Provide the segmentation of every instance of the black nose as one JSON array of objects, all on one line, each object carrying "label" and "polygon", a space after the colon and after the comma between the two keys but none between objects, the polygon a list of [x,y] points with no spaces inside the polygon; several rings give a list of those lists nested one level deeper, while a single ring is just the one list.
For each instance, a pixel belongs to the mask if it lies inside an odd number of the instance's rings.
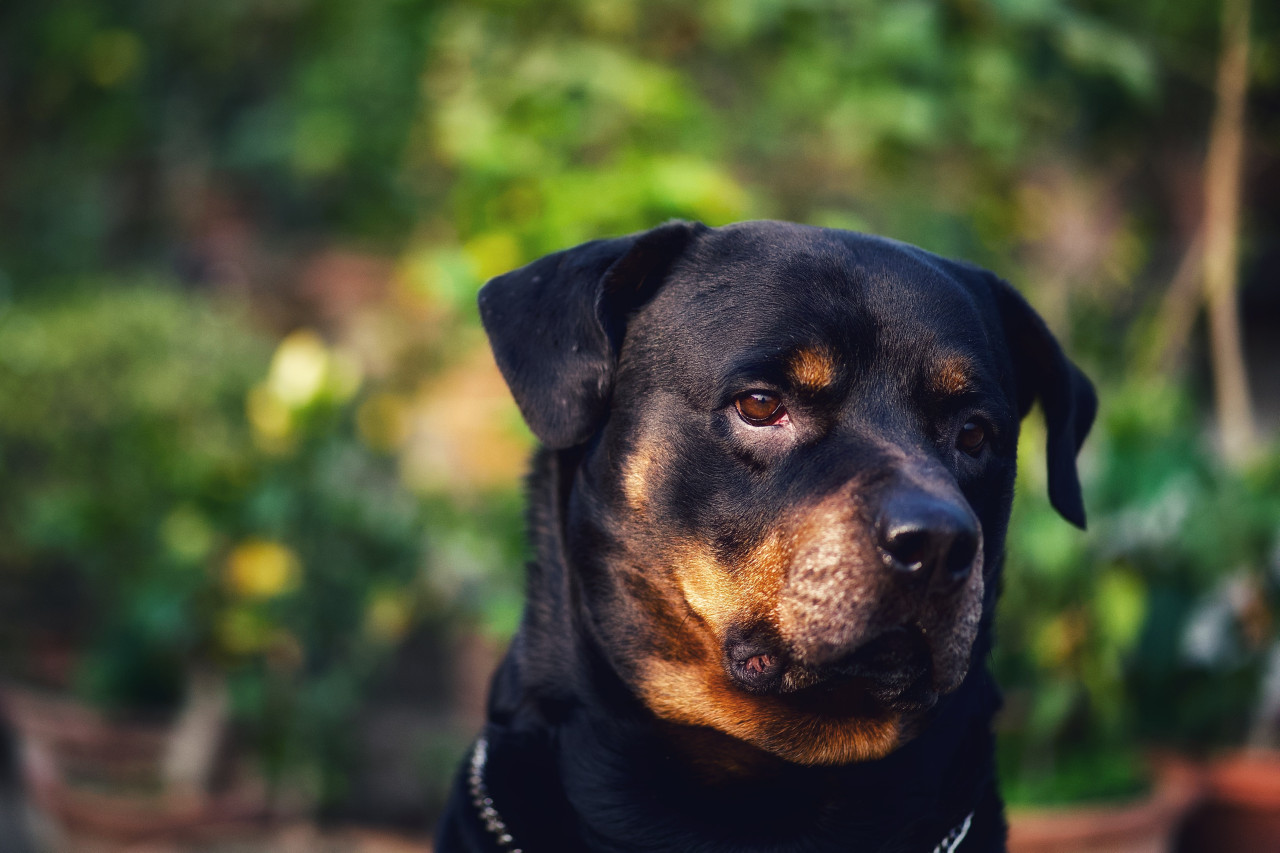
[{"label": "black nose", "polygon": [[973,567],[979,544],[979,535],[976,520],[966,508],[954,502],[921,492],[907,492],[892,496],[882,506],[878,527],[879,545],[888,563],[895,571],[918,578],[922,582],[936,575],[941,582],[957,583],[968,577]]}]

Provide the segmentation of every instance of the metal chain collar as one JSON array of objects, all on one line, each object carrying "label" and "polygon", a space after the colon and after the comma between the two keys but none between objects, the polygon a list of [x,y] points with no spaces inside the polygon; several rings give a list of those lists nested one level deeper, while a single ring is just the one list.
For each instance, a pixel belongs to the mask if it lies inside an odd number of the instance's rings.
[{"label": "metal chain collar", "polygon": [[970,812],[963,822],[952,829],[934,849],[931,853],[954,853],[966,836],[970,828],[975,812]]},{"label": "metal chain collar", "polygon": [[[469,790],[478,815],[487,830],[495,839],[500,848],[508,853],[523,853],[522,849],[518,847],[505,822],[496,808],[484,781],[483,773],[487,760],[488,743],[486,737],[482,736],[476,741],[470,760],[470,771],[468,776]],[[971,812],[962,823],[953,828],[934,849],[931,853],[954,853],[968,833],[975,813]]]},{"label": "metal chain collar", "polygon": [[488,739],[481,735],[472,751],[468,781],[473,803],[481,820],[490,834],[494,836],[499,846],[508,853],[523,853],[522,849],[515,846],[515,842],[504,821],[496,809],[483,778],[483,772],[487,759]]}]

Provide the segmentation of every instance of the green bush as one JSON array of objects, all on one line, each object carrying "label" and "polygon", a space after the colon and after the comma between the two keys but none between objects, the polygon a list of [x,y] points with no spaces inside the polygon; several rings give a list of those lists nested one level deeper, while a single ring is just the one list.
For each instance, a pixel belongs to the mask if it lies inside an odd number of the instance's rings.
[{"label": "green bush", "polygon": [[[4,664],[9,673],[25,679],[64,681],[91,701],[108,708],[173,707],[193,667],[221,673],[230,690],[233,718],[251,732],[273,772],[307,770],[327,792],[334,754],[364,682],[420,612],[421,514],[419,503],[400,486],[394,458],[371,449],[360,439],[361,383],[358,368],[309,332],[292,333],[275,350],[238,307],[158,287],[109,287],[54,301],[13,304],[0,317],[0,464],[7,498],[0,504],[0,582],[5,594]],[[72,665],[49,670],[50,648]]]},{"label": "green bush", "polygon": [[1273,452],[1242,473],[1224,468],[1207,447],[1188,397],[1161,383],[1134,384],[1102,391],[1103,410],[1082,458],[1090,517],[1088,535],[1079,535],[1058,518],[1043,496],[1042,427],[1032,419],[1020,447],[1022,476],[1011,527],[1003,597],[997,619],[996,672],[1008,692],[1001,743],[1001,764],[1007,793],[1012,802],[1049,802],[1125,795],[1143,787],[1145,750],[1153,748],[1203,748],[1243,742],[1256,714],[1264,667],[1278,636],[1273,623],[1280,606],[1276,549],[1280,542],[1280,453]]}]

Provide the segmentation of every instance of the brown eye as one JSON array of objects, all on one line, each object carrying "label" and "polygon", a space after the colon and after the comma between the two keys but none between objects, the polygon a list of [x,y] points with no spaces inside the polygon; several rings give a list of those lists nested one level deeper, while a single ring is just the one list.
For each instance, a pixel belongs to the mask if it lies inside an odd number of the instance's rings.
[{"label": "brown eye", "polygon": [[742,419],[753,426],[767,426],[776,424],[787,414],[779,398],[775,395],[763,392],[752,392],[739,396],[735,401],[735,405]]},{"label": "brown eye", "polygon": [[975,457],[979,455],[987,440],[987,430],[981,422],[971,420],[966,422],[961,428],[956,440],[956,447],[969,455]]}]

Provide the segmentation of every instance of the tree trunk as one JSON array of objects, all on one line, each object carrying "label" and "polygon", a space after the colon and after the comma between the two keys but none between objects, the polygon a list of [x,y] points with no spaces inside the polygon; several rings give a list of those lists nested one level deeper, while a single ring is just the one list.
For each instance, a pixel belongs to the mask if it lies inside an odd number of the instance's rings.
[{"label": "tree trunk", "polygon": [[170,795],[198,802],[207,799],[218,751],[227,728],[229,697],[224,675],[196,664],[188,670],[186,701],[170,736],[163,762],[163,776]]},{"label": "tree trunk", "polygon": [[1241,340],[1238,295],[1238,239],[1248,66],[1250,0],[1224,0],[1222,46],[1216,83],[1216,103],[1205,169],[1204,280],[1208,312],[1217,422],[1222,453],[1229,464],[1240,465],[1255,451],[1257,441]]},{"label": "tree trunk", "polygon": [[1148,373],[1161,373],[1170,377],[1179,377],[1185,369],[1190,341],[1195,323],[1204,301],[1204,234],[1202,228],[1197,231],[1186,249],[1161,302],[1154,328],[1154,341],[1147,351],[1141,366]]}]

